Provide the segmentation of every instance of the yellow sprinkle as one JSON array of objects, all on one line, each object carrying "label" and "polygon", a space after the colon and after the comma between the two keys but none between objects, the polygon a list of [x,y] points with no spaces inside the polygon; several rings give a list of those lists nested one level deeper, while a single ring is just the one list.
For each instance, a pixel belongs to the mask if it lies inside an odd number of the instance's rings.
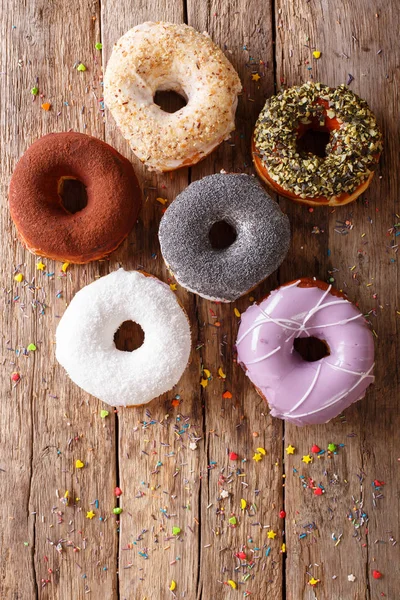
[{"label": "yellow sprinkle", "polygon": [[286,545],[284,542],[281,547],[281,549],[282,553],[286,553]]},{"label": "yellow sprinkle", "polygon": [[76,468],[80,469],[84,467],[84,463],[80,460],[78,460],[80,459],[76,460],[75,465]]},{"label": "yellow sprinkle", "polygon": [[361,235],[362,238],[365,237],[366,233],[364,233],[362,234]]},{"label": "yellow sprinkle", "polygon": [[86,518],[90,519],[91,520],[95,516],[95,512],[91,511],[88,511],[86,514]]},{"label": "yellow sprinkle", "polygon": [[400,311],[396,311],[397,314],[400,315]]},{"label": "yellow sprinkle", "polygon": [[170,286],[169,286],[172,291],[176,291],[177,287],[177,286],[176,282],[175,284],[170,284]]},{"label": "yellow sprinkle", "polygon": [[319,59],[321,56],[321,52],[316,50],[316,51],[313,52],[313,56],[315,59]]},{"label": "yellow sprinkle", "polygon": [[207,369],[204,368],[203,371],[204,375],[208,378],[212,377],[211,376],[211,372]]},{"label": "yellow sprinkle", "polygon": [[313,576],[308,583],[312,586],[314,586],[318,584],[320,580],[319,579],[315,579]]},{"label": "yellow sprinkle", "polygon": [[356,267],[356,265],[355,265],[351,267],[350,270],[353,271]]},{"label": "yellow sprinkle", "polygon": [[68,268],[70,263],[69,262],[65,262],[65,264],[64,262],[61,268],[61,271],[65,273],[66,272]]},{"label": "yellow sprinkle", "polygon": [[226,374],[223,371],[221,367],[218,369],[218,373],[219,377],[223,378],[224,379],[226,378]]},{"label": "yellow sprinkle", "polygon": [[260,76],[258,73],[254,73],[256,74],[252,74],[252,80],[257,82],[261,77]]},{"label": "yellow sprinkle", "polygon": [[229,580],[227,581],[228,585],[230,585],[232,589],[237,589],[237,585],[233,580]]},{"label": "yellow sprinkle", "polygon": [[45,264],[41,261],[36,264],[36,269],[42,271],[45,269]]},{"label": "yellow sprinkle", "polygon": [[241,315],[240,311],[239,311],[235,306],[234,311],[235,316],[239,318]]},{"label": "yellow sprinkle", "polygon": [[14,280],[18,282],[22,282],[24,278],[23,274],[21,273],[17,273],[19,274],[15,275]]},{"label": "yellow sprinkle", "polygon": [[241,508],[243,511],[246,508],[247,504],[246,500],[245,500],[242,498],[240,502]]},{"label": "yellow sprinkle", "polygon": [[174,591],[176,588],[176,582],[173,580],[172,579],[169,589],[171,590],[169,591]]},{"label": "yellow sprinkle", "polygon": [[373,335],[377,338],[378,338],[378,335],[375,330],[372,330]]},{"label": "yellow sprinkle", "polygon": [[257,462],[261,461],[262,459],[262,454],[258,453],[255,453],[253,456],[253,460]]},{"label": "yellow sprinkle", "polygon": [[200,384],[203,388],[207,387],[208,383],[208,379],[201,379]]},{"label": "yellow sprinkle", "polygon": [[163,205],[167,204],[168,200],[164,198],[158,197],[157,196],[156,201],[157,201]]},{"label": "yellow sprinkle", "polygon": [[69,492],[67,489],[64,495],[64,498],[68,498],[69,496]]},{"label": "yellow sprinkle", "polygon": [[260,447],[258,449],[257,447],[257,452],[261,453],[262,455],[266,455],[266,450],[264,448]]}]

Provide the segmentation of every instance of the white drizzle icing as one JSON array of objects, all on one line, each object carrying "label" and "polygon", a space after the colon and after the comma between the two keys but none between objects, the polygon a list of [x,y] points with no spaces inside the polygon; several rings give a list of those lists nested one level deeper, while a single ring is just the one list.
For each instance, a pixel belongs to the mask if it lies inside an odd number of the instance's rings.
[{"label": "white drizzle icing", "polygon": [[256,359],[252,361],[248,361],[247,364],[248,365],[259,363],[268,358],[277,352],[281,349],[281,346],[279,346],[269,353],[268,354]]},{"label": "white drizzle icing", "polygon": [[359,380],[348,390],[338,398],[334,399],[330,402],[319,408],[309,412],[298,415],[293,416],[289,413],[285,413],[281,416],[288,417],[288,419],[296,420],[300,418],[307,417],[311,415],[316,414],[326,409],[339,402],[356,388],[364,379],[369,377],[374,379],[374,377],[371,373],[375,365],[375,362],[370,368],[367,373],[361,374]]},{"label": "white drizzle icing", "polygon": [[293,406],[287,414],[288,415],[289,415],[302,405],[309,396],[315,387],[322,368],[321,362],[318,366],[316,373],[312,382],[310,386],[306,392],[303,396],[297,403],[297,404]]}]

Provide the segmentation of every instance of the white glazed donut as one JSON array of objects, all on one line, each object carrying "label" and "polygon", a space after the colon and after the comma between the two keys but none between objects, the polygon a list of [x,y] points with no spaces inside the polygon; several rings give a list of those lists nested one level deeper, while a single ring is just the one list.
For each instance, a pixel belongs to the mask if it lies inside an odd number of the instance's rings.
[{"label": "white glazed donut", "polygon": [[[56,358],[76,384],[89,393],[112,406],[122,406],[141,405],[168,391],[178,382],[188,363],[191,344],[190,327],[186,316],[173,293],[166,284],[151,276],[147,276],[137,271],[130,272],[120,269],[86,286],[77,293],[63,315],[56,332]],[[142,346],[132,352],[119,351],[114,344],[114,334],[123,322],[128,320],[138,323],[144,331],[144,341]]]},{"label": "white glazed donut", "polygon": [[[235,127],[234,120],[238,96],[242,88],[238,75],[219,47],[214,44],[208,35],[200,33],[188,25],[159,22],[146,22],[128,31],[115,45],[108,63],[104,79],[104,99],[123,135],[128,141],[133,151],[150,169],[167,171],[194,164],[203,158],[228,137]],[[187,105],[175,113],[167,113],[154,103],[155,92],[163,90],[175,91],[187,100]]]}]

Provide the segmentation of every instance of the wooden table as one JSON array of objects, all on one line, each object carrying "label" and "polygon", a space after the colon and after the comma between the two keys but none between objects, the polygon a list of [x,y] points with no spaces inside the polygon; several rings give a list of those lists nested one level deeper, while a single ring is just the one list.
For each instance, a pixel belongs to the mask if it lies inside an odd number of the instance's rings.
[{"label": "wooden table", "polygon": [[[2,600],[60,599],[135,600],[249,598],[253,600],[312,600],[399,599],[399,557],[399,426],[398,324],[399,320],[397,234],[399,230],[399,13],[397,3],[347,0],[194,1],[63,0],[2,0],[1,5],[1,210],[2,252],[1,370],[0,523],[1,563],[0,596]],[[172,200],[189,182],[220,170],[253,173],[249,148],[252,128],[266,98],[285,85],[295,85],[311,78],[334,86],[345,82],[370,103],[384,131],[385,151],[370,190],[354,204],[333,210],[326,208],[311,210],[280,199],[281,208],[290,216],[293,236],[290,253],[281,268],[253,293],[256,300],[281,283],[302,276],[332,277],[367,316],[376,337],[376,383],[364,399],[327,425],[300,429],[269,417],[268,410],[233,359],[232,350],[239,322],[233,308],[243,311],[250,303],[249,295],[232,305],[213,304],[178,288],[177,293],[190,317],[194,341],[190,364],[175,390],[141,409],[122,409],[102,418],[99,411],[109,408],[74,385],[54,358],[55,330],[68,302],[81,287],[123,265],[127,269],[141,268],[168,281],[159,251],[157,228],[164,208],[157,198]],[[208,34],[220,45],[239,72],[244,87],[237,113],[237,132],[211,156],[193,168],[164,175],[149,174],[135,159],[102,103],[102,73],[114,42],[130,27],[147,20],[183,21]],[[20,246],[7,207],[7,187],[15,162],[33,141],[47,132],[71,130],[85,132],[107,141],[132,160],[142,184],[145,202],[138,224],[122,247],[107,260],[83,266],[70,266],[64,275],[59,264],[45,259],[45,271],[36,270],[37,259]],[[301,461],[314,443],[326,451],[307,465]],[[121,516],[114,515],[116,485],[122,487]],[[204,390],[200,385],[204,366],[213,376]],[[261,462],[251,460],[257,447],[267,450]],[[312,488],[322,484],[326,493],[317,497]],[[20,373],[20,383],[11,382],[12,372]],[[337,444],[336,454],[327,452],[329,443]],[[229,498],[218,500],[222,489],[229,491]],[[13,278],[19,271],[25,277],[21,284]],[[81,61],[88,69],[82,73],[75,68]],[[229,460],[229,451],[239,454],[238,461]],[[382,579],[373,578],[373,569],[383,573]],[[85,463],[83,469],[75,469],[76,459]],[[48,112],[40,107],[45,101],[52,104]],[[295,447],[295,454],[287,455],[287,446]],[[314,49],[322,52],[320,59],[313,58]],[[182,529],[178,536],[172,534],[173,526]],[[37,351],[25,350],[33,342]],[[40,96],[30,94],[38,86]],[[94,49],[101,40],[103,51]],[[243,550],[245,559],[235,557]]]}]

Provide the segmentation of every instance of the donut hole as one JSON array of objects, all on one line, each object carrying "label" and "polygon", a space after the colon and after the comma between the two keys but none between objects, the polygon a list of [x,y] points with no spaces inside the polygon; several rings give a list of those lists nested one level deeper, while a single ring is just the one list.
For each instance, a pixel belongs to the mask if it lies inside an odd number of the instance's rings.
[{"label": "donut hole", "polygon": [[209,231],[209,240],[213,249],[220,250],[225,249],[232,245],[235,241],[237,237],[237,231],[231,224],[224,220],[222,220],[214,223]]},{"label": "donut hole", "polygon": [[158,90],[155,94],[153,99],[154,103],[160,107],[162,111],[169,113],[174,113],[182,109],[187,105],[187,101],[182,95],[175,91],[171,90]]},{"label": "donut hole", "polygon": [[86,187],[80,180],[72,177],[62,177],[58,183],[58,193],[61,199],[62,205],[69,214],[74,214],[84,209],[87,205],[88,201]]},{"label": "donut hole", "polygon": [[325,341],[315,337],[309,337],[296,338],[294,341],[294,349],[301,357],[304,361],[309,362],[314,362],[322,359],[330,355],[330,350],[328,345]]},{"label": "donut hole", "polygon": [[296,150],[301,154],[311,154],[325,159],[327,155],[326,148],[330,140],[330,133],[328,129],[311,127],[305,130],[306,131],[298,136],[296,143]]},{"label": "donut hole", "polygon": [[143,329],[138,323],[131,321],[124,321],[117,330],[114,335],[114,344],[119,351],[132,352],[142,346],[144,341],[145,335]]}]

